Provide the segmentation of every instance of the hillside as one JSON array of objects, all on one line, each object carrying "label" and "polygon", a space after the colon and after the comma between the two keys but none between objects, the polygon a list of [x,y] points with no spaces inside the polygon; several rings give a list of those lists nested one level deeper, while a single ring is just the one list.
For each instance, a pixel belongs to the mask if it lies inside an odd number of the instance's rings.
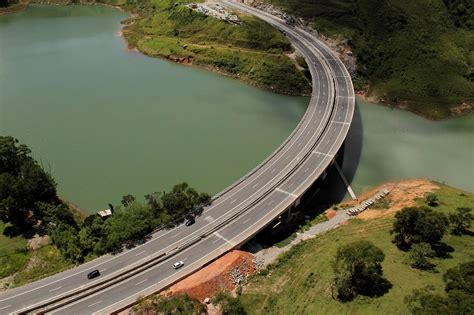
[{"label": "hillside", "polygon": [[280,93],[292,95],[306,95],[310,93],[310,87],[308,79],[304,76],[304,71],[298,70],[296,62],[287,55],[292,54],[292,48],[286,37],[266,23],[254,17],[238,15],[242,24],[235,24],[214,18],[192,9],[186,5],[194,2],[189,0],[180,1],[174,0],[145,0],[132,4],[119,0],[105,0],[107,4],[118,5],[132,13],[132,17],[126,22],[127,26],[123,29],[123,34],[127,41],[130,49],[136,49],[149,56],[166,58],[173,61],[185,64],[201,66],[244,81],[259,87]]},{"label": "hillside", "polygon": [[[363,219],[355,219],[340,227],[319,236],[300,243],[279,257],[277,261],[269,266],[267,270],[252,278],[248,284],[243,287],[243,293],[238,297],[248,314],[409,314],[404,298],[415,290],[430,285],[434,286],[436,294],[444,295],[443,274],[449,269],[474,259],[474,253],[472,245],[473,234],[454,235],[447,232],[442,240],[447,249],[452,248],[446,258],[436,257],[431,260],[436,266],[434,271],[423,271],[412,268],[408,262],[409,253],[399,250],[392,242],[393,237],[390,233],[394,221],[393,212],[390,208],[396,197],[391,195],[388,204],[382,204]],[[343,303],[333,298],[331,294],[331,282],[334,277],[331,265],[338,247],[359,240],[368,240],[384,251],[385,257],[382,265],[385,276],[392,286],[384,295],[374,298],[361,296],[352,301]],[[467,207],[474,208],[474,195],[434,183],[441,188],[435,191],[440,204],[432,209],[446,214],[451,213],[458,207]],[[418,205],[426,206],[425,199],[415,199]],[[402,196],[402,203],[407,203]],[[377,211],[381,215],[374,215]]]},{"label": "hillside", "polygon": [[372,100],[390,104],[404,108],[432,119],[441,119],[460,112],[470,112],[474,103],[474,28],[474,3],[468,0],[333,0],[268,0],[268,2],[280,7],[291,14],[302,17],[323,34],[327,36],[341,35],[348,39],[358,60],[357,77],[354,82],[356,89],[362,90],[368,87],[367,96]]}]

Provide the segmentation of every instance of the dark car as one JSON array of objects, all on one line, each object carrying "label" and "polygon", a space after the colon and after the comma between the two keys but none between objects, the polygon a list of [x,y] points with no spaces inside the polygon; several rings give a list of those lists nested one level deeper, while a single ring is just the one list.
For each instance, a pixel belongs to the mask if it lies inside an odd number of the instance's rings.
[{"label": "dark car", "polygon": [[195,223],[195,219],[191,217],[192,218],[188,218],[185,223],[186,226],[189,226]]},{"label": "dark car", "polygon": [[88,273],[87,277],[89,278],[87,279],[92,279],[96,277],[100,276],[100,274],[99,270],[95,269],[97,270],[94,270]]}]

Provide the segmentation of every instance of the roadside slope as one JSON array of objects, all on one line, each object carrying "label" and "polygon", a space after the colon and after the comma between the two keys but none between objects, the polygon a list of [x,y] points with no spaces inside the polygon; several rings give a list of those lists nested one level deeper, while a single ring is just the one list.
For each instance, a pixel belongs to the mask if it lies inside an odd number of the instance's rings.
[{"label": "roadside slope", "polygon": [[[394,196],[390,194],[388,208],[383,207],[368,211],[372,212],[372,218],[365,214],[364,219],[354,219],[334,230],[299,243],[283,254],[264,272],[254,277],[244,289],[240,299],[249,314],[339,314],[343,313],[360,314],[407,314],[408,311],[403,301],[405,296],[411,294],[413,290],[432,285],[436,288],[436,293],[443,294],[444,286],[442,276],[448,269],[473,259],[474,253],[472,246],[472,235],[455,236],[447,232],[442,242],[454,248],[450,258],[433,258],[437,272],[422,271],[411,268],[407,261],[408,253],[399,250],[391,241],[390,231],[392,227],[394,212],[390,210],[392,206],[399,208],[400,204],[406,204],[405,194]],[[378,298],[360,297],[351,302],[341,303],[331,297],[331,282],[333,275],[331,263],[338,247],[356,240],[367,240],[383,250],[386,256],[383,264],[384,274],[393,286],[386,294]],[[467,207],[474,208],[474,195],[436,183],[425,181],[413,181],[415,185],[401,185],[400,191],[410,186],[412,191],[412,203],[416,205],[426,205],[423,199],[416,198],[418,191],[434,190],[440,201],[440,205],[433,209],[447,214],[452,212],[458,207]],[[393,198],[400,198],[400,203]]]}]

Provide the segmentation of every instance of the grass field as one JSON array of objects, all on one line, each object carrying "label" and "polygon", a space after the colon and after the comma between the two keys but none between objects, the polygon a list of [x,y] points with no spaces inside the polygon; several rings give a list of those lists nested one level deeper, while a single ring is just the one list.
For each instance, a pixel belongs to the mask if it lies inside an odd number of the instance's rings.
[{"label": "grass field", "polygon": [[0,279],[5,277],[14,275],[14,277],[9,283],[14,287],[37,280],[66,269],[73,266],[64,260],[55,246],[49,245],[44,246],[36,250],[27,250],[27,239],[21,236],[12,237],[12,238],[3,235],[3,231],[6,226],[3,222],[0,222]]},{"label": "grass field", "polygon": [[[473,235],[455,236],[447,233],[442,242],[454,248],[449,259],[434,258],[432,262],[436,264],[436,270],[432,272],[413,269],[406,263],[408,254],[399,250],[391,241],[392,237],[389,232],[393,222],[393,217],[384,217],[365,221],[356,219],[343,226],[297,245],[281,256],[277,262],[270,266],[268,275],[257,275],[246,285],[240,298],[249,314],[408,314],[403,298],[414,290],[432,284],[440,295],[444,293],[443,274],[449,269],[459,264],[474,259]],[[386,294],[378,298],[360,297],[351,302],[341,303],[331,297],[330,284],[333,274],[330,264],[339,246],[358,240],[368,240],[383,250],[386,256],[383,265],[385,277],[393,286]],[[474,209],[474,196],[442,185],[442,189],[436,192],[441,203],[435,210],[448,213],[459,207],[469,207]],[[419,200],[420,206],[425,201]]]},{"label": "grass field", "polygon": [[27,251],[27,240],[21,237],[10,238],[2,234],[7,224],[0,221],[0,279],[13,274],[23,268],[28,261],[31,255],[31,253]]},{"label": "grass field", "polygon": [[[442,0],[363,0],[359,1],[339,0],[267,0],[297,16],[301,16],[311,21],[316,29],[329,36],[341,34],[348,39],[358,59],[358,77],[354,82],[357,89],[369,85],[368,95],[391,104],[407,106],[409,110],[430,118],[439,119],[451,115],[450,109],[463,103],[474,104],[474,17],[474,6],[472,1],[458,0],[449,1],[452,5],[448,5]],[[458,8],[462,3],[464,10]]]},{"label": "grass field", "polygon": [[298,70],[295,62],[286,55],[293,49],[285,36],[265,22],[249,16],[241,16],[242,25],[234,25],[205,15],[192,10],[185,6],[190,0],[179,1],[171,0],[147,0],[133,6],[122,5],[127,9],[133,12],[137,12],[137,16],[130,19],[131,25],[125,28],[123,33],[128,42],[130,48],[135,48],[150,56],[165,58],[183,63],[202,66],[239,79],[254,85],[277,92],[292,95],[310,94],[309,82],[302,71]]}]

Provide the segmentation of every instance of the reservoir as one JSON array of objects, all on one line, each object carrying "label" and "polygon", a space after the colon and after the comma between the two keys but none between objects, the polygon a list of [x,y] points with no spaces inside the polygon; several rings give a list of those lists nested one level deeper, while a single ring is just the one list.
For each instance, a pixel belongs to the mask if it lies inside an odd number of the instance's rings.
[{"label": "reservoir", "polygon": [[[174,184],[185,181],[202,192],[217,193],[252,169],[282,143],[295,127],[303,115],[309,100],[303,97],[288,97],[264,91],[208,71],[179,65],[127,51],[125,42],[119,37],[120,23],[127,15],[115,9],[99,6],[30,6],[26,11],[0,17],[0,135],[13,135],[31,148],[35,157],[57,180],[59,195],[92,214],[110,203],[119,204],[122,195],[131,194],[140,199],[146,194],[170,189]],[[432,122],[408,113],[358,101],[356,118],[347,144],[344,169],[352,171],[353,187],[358,193],[386,180],[405,178],[430,178],[470,191],[474,191],[473,115],[440,122]]]}]

